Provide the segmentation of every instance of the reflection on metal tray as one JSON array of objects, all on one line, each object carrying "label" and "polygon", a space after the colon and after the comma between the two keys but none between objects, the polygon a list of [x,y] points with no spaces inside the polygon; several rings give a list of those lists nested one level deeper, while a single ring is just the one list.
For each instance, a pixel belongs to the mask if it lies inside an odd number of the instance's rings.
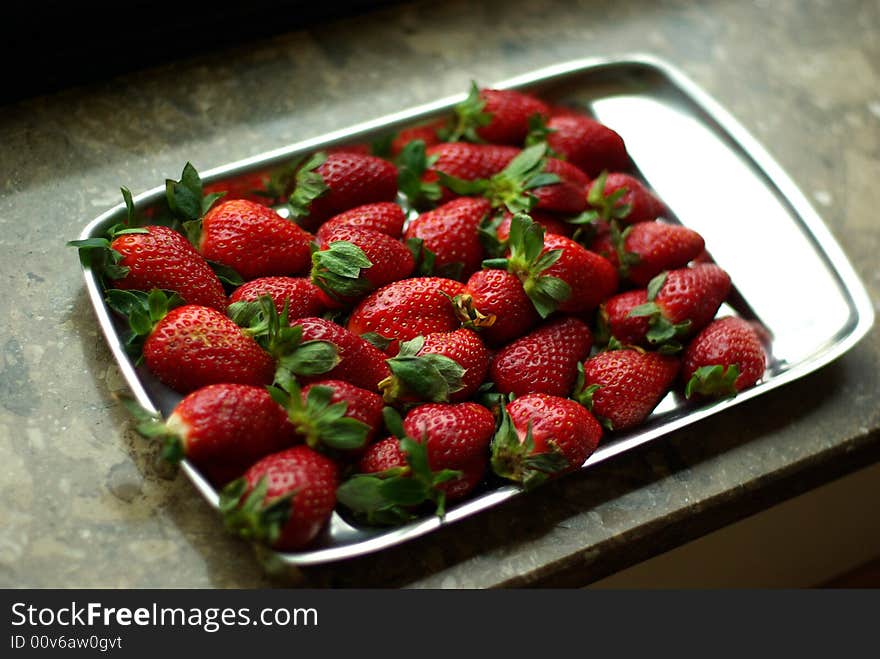
[{"label": "reflection on metal tray", "polygon": [[[873,309],[862,284],[826,227],[800,191],[760,145],[722,108],[671,65],[643,55],[616,60],[589,59],[561,64],[491,85],[496,87],[527,90],[551,101],[583,109],[622,134],[637,172],[669,206],[678,221],[702,234],[715,261],[730,273],[736,290],[719,314],[733,313],[760,320],[773,336],[772,355],[762,383],[734,398],[698,407],[687,405],[673,392],[665,398],[645,424],[630,432],[609,435],[582,468],[586,468],[706,417],[756,397],[818,369],[853,347],[873,324]],[[307,551],[275,554],[274,559],[288,565],[318,564],[361,555],[406,541],[505,501],[521,492],[515,486],[486,484],[474,497],[451,508],[443,521],[431,516],[392,530],[351,525],[337,513],[323,536]],[[202,178],[208,183],[281,164],[295,155],[341,144],[372,140],[399,128],[444,114],[465,97],[461,94],[207,171]],[[144,368],[136,368],[126,355],[119,337],[122,327],[105,305],[97,278],[86,268],[85,281],[103,332],[134,395],[143,406],[167,414],[181,397],[155,380]],[[125,217],[122,204],[88,223],[81,238],[94,237]],[[182,469],[211,504],[217,507],[218,493],[185,461]],[[137,196],[137,207],[146,207],[162,198],[164,186]],[[785,271],[772,269],[779,256],[779,246],[784,246]],[[810,301],[822,299],[821,309]]]}]

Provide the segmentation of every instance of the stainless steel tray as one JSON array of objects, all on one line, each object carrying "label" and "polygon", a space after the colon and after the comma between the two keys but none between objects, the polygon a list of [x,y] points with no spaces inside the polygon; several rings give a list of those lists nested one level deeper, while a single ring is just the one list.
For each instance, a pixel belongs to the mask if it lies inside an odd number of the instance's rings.
[{"label": "stainless steel tray", "polygon": [[[609,436],[584,465],[584,469],[795,380],[841,356],[867,334],[875,315],[866,292],[846,257],[806,198],[764,149],[728,113],[673,66],[649,56],[637,55],[620,59],[589,59],[563,63],[491,85],[498,88],[528,89],[547,99],[583,108],[620,133],[640,174],[671,208],[678,221],[701,232],[714,259],[730,273],[736,290],[722,311],[759,319],[773,335],[772,355],[763,382],[735,398],[699,407],[687,405],[675,394],[668,395],[646,423],[635,431]],[[486,486],[474,497],[451,508],[443,521],[431,516],[392,530],[352,526],[337,513],[319,543],[307,551],[273,554],[273,563],[304,566],[354,557],[395,545],[496,505],[521,493],[515,486]],[[441,115],[464,98],[464,93],[209,170],[202,177],[208,183],[280,164],[298,154],[338,145],[370,140],[396,129]],[[108,311],[96,276],[85,267],[86,286],[107,341],[129,386],[142,406],[168,414],[180,397],[129,360],[120,339],[121,324]],[[88,223],[80,238],[94,237],[125,217],[121,204]],[[219,494],[185,461],[182,468],[200,493],[216,508]],[[147,207],[164,196],[164,185],[136,196],[137,207]],[[823,299],[821,307],[811,301]]]}]

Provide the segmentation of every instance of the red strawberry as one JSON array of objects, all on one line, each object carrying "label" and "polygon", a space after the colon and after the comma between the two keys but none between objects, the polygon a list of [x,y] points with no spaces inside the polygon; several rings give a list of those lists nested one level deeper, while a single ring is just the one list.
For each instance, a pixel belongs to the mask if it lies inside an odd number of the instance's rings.
[{"label": "red strawberry", "polygon": [[683,268],[663,273],[652,279],[645,291],[621,294],[607,301],[602,312],[602,318],[610,333],[620,341],[640,345],[654,345],[674,352],[681,348],[680,339],[690,336],[699,331],[709,323],[730,291],[731,283],[729,275],[715,264],[699,264],[691,268]]},{"label": "red strawberry", "polygon": [[568,114],[553,116],[546,124],[550,132],[545,137],[550,148],[590,176],[597,176],[603,169],[612,170],[626,169],[629,165],[629,160],[623,140],[616,132],[604,125],[588,117]]},{"label": "red strawberry", "polygon": [[273,400],[265,388],[238,384],[216,384],[197,389],[182,399],[165,422],[139,407],[132,400],[125,403],[139,421],[137,428],[140,433],[150,438],[161,438],[164,442],[163,457],[174,463],[187,458],[216,485],[222,485],[244,473],[249,466],[264,456],[281,450],[294,442],[294,428],[289,424],[286,411]]},{"label": "red strawberry", "polygon": [[766,358],[762,343],[755,329],[749,322],[737,317],[725,317],[709,323],[687,346],[683,357],[682,380],[686,386],[686,397],[699,396],[718,397],[731,396],[754,385],[763,375],[766,365]]},{"label": "red strawberry", "polygon": [[625,347],[601,352],[583,363],[573,397],[589,409],[612,430],[623,430],[636,426],[644,421],[670,388],[678,372],[679,364],[676,357]]},{"label": "red strawberry", "polygon": [[474,83],[467,99],[455,108],[457,120],[452,125],[450,140],[454,142],[463,138],[473,142],[483,141],[498,144],[522,145],[530,128],[530,119],[536,116],[546,119],[550,114],[550,109],[544,102],[530,95],[512,90],[479,89]]},{"label": "red strawberry", "polygon": [[490,367],[490,378],[498,390],[505,394],[512,393],[518,396],[537,392],[559,396],[569,395],[575,382],[578,363],[588,356],[592,345],[592,336],[588,327],[582,320],[572,317],[553,320],[502,348],[494,355]]},{"label": "red strawberry", "polygon": [[316,234],[317,238],[322,241],[326,241],[328,234],[339,226],[348,226],[374,230],[388,235],[394,238],[399,238],[402,234],[405,218],[405,214],[398,204],[391,202],[380,202],[371,204],[362,205],[334,216],[321,225]]},{"label": "red strawberry", "polygon": [[460,402],[472,397],[483,382],[489,365],[489,353],[476,333],[469,329],[462,328],[451,332],[432,333],[401,343],[399,353],[387,362],[392,375],[379,384],[385,401],[391,403],[399,401]]},{"label": "red strawberry", "polygon": [[[562,235],[567,237],[571,237],[574,230],[573,225],[566,222],[557,215],[551,213],[534,210],[528,213],[532,220],[541,226],[544,230],[546,234]],[[513,215],[509,212],[505,211],[501,220],[495,229],[498,240],[505,244],[509,238],[510,226]]]},{"label": "red strawberry", "polygon": [[420,140],[424,143],[425,147],[430,147],[441,142],[437,132],[445,127],[446,121],[441,119],[430,122],[429,123],[403,129],[393,139],[391,145],[391,156],[396,157],[401,153],[406,145],[416,140]]},{"label": "red strawberry", "polygon": [[399,241],[387,235],[370,229],[348,226],[340,226],[328,233],[319,250],[313,253],[312,281],[333,299],[348,303],[383,285],[408,277],[412,272],[415,265],[412,253]]},{"label": "red strawberry", "polygon": [[525,215],[517,215],[512,219],[509,240],[510,255],[506,258],[485,260],[484,267],[505,268],[517,275],[539,314],[544,318],[556,310],[573,313],[588,313],[616,291],[618,283],[618,274],[612,264],[599,255],[589,251],[569,238],[551,234],[545,236],[542,228]]},{"label": "red strawberry", "polygon": [[341,380],[319,379],[301,390],[293,379],[283,383],[284,387],[270,387],[273,398],[283,406],[296,433],[311,448],[323,448],[339,451],[344,455],[356,454],[371,442],[382,423],[383,402],[379,395]]},{"label": "red strawberry", "polygon": [[228,530],[245,538],[259,540],[278,550],[287,551],[299,549],[311,543],[326,525],[335,507],[338,482],[338,470],[333,461],[308,447],[300,445],[267,456],[250,467],[243,478],[229,484],[221,493],[220,506]]},{"label": "red strawberry", "polygon": [[530,489],[555,476],[578,469],[595,450],[602,435],[602,428],[589,411],[575,401],[565,398],[539,393],[534,393],[517,398],[506,406],[501,425],[492,443],[492,468],[497,475],[521,483],[526,489]]},{"label": "red strawberry", "polygon": [[221,201],[206,212],[201,222],[201,230],[193,239],[200,253],[206,258],[233,269],[247,280],[271,275],[292,275],[304,272],[309,266],[311,257],[309,245],[313,237],[292,222],[283,218],[272,209],[244,199]]},{"label": "red strawberry", "polygon": [[273,189],[273,173],[268,171],[260,171],[246,174],[214,183],[204,185],[204,194],[223,193],[226,200],[237,199],[243,199],[266,206],[270,206],[278,201],[283,191]]},{"label": "red strawberry", "polygon": [[680,225],[672,225],[661,222],[643,222],[629,226],[621,232],[614,221],[610,232],[595,239],[591,246],[591,250],[607,258],[619,271],[621,276],[640,286],[646,286],[651,279],[663,271],[683,267],[704,251],[704,240],[697,232]]},{"label": "red strawberry", "polygon": [[[376,392],[379,382],[385,379],[390,373],[385,362],[386,356],[383,352],[359,336],[332,322],[321,318],[301,318],[295,323],[302,327],[304,341],[325,341],[335,345],[340,361],[334,368],[320,376],[320,379],[342,380],[364,389]],[[316,381],[317,377],[305,377],[304,381]]]},{"label": "red strawberry", "polygon": [[326,153],[320,152],[310,158],[296,174],[296,187],[289,197],[292,214],[303,226],[313,229],[332,216],[365,204],[395,200],[397,193],[397,169],[392,163],[374,156],[349,152]]},{"label": "red strawberry", "polygon": [[370,294],[359,303],[350,315],[347,326],[350,331],[358,335],[375,334],[391,340],[386,349],[387,354],[392,356],[398,352],[398,341],[406,341],[425,334],[456,330],[460,325],[451,300],[464,290],[464,285],[454,280],[436,277],[418,277],[394,282]]},{"label": "red strawberry", "polygon": [[618,172],[603,173],[588,187],[587,198],[588,205],[598,214],[599,219],[607,220],[618,219],[628,224],[653,221],[666,213],[666,208],[662,201],[637,179],[630,175]]},{"label": "red strawberry", "polygon": [[[424,182],[431,183],[438,181],[438,173],[468,181],[488,178],[500,172],[521,152],[519,148],[495,145],[483,145],[455,142],[453,143],[441,143],[427,149],[426,156],[429,160],[436,158],[433,164],[415,168],[427,171],[421,176]],[[459,195],[444,187],[440,201],[448,201]]]},{"label": "red strawberry", "polygon": [[[175,292],[188,303],[210,307],[222,312],[226,305],[225,294],[222,284],[214,272],[183,235],[165,226],[146,226],[111,232],[109,238],[96,238],[69,242],[68,245],[79,248],[82,260],[107,279],[113,288],[142,290],[161,289]],[[130,193],[123,188],[127,203],[131,203]]]},{"label": "red strawberry", "polygon": [[397,414],[386,414],[386,423],[394,436],[371,445],[360,461],[360,473],[339,487],[338,500],[371,523],[397,523],[411,518],[411,509],[428,500],[435,501],[438,515],[443,516],[447,496],[451,500],[465,497],[482,479],[486,463],[486,452],[495,430],[494,416],[487,409],[474,403],[428,404],[411,409],[402,425]]},{"label": "red strawberry", "polygon": [[288,305],[288,316],[291,321],[303,317],[317,315],[327,310],[332,304],[325,294],[307,278],[277,277],[265,277],[250,281],[237,288],[229,298],[229,303],[257,301],[261,296],[270,295],[278,313],[281,314],[286,304]]},{"label": "red strawberry", "polygon": [[464,326],[473,328],[479,331],[482,338],[491,345],[503,345],[525,334],[538,323],[540,317],[518,278],[507,270],[493,269],[485,269],[474,273],[469,279],[463,292],[455,298],[455,308]]},{"label": "red strawberry", "polygon": [[478,230],[482,221],[491,211],[489,202],[484,199],[460,198],[440,206],[434,210],[422,214],[412,221],[406,230],[405,235],[406,240],[416,239],[421,240],[422,248],[429,251],[432,256],[432,273],[446,274],[455,279],[466,278],[479,269],[484,253]]}]

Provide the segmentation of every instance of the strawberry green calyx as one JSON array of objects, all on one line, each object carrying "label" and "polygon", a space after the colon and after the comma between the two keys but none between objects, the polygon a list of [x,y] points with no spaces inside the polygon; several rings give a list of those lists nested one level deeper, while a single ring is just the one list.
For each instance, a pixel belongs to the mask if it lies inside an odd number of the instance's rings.
[{"label": "strawberry green calyx", "polygon": [[[528,133],[524,143],[526,147],[532,146],[541,143],[546,143],[549,135],[557,131],[547,125],[546,118],[539,113],[536,113],[528,118]],[[548,145],[546,154],[561,159],[565,159],[563,155],[555,153]]]},{"label": "strawberry green calyx", "polygon": [[398,156],[395,162],[398,169],[398,189],[406,198],[411,208],[423,209],[432,205],[441,198],[442,192],[440,185],[435,182],[426,182],[422,180],[423,175],[435,164],[439,157],[438,155],[427,156],[425,142],[419,139],[407,143]]},{"label": "strawberry green calyx", "polygon": [[268,479],[264,476],[248,495],[246,478],[240,478],[228,484],[220,493],[219,508],[224,520],[225,527],[231,533],[244,539],[265,543],[271,546],[280,538],[281,532],[291,513],[291,503],[295,496],[295,492],[277,498],[269,502],[264,501],[268,490]]},{"label": "strawberry green calyx", "polygon": [[498,228],[502,223],[504,219],[503,214],[497,213],[488,215],[482,219],[477,229],[480,242],[487,254],[492,258],[500,258],[506,253],[508,240],[501,240],[498,236]]},{"label": "strawberry green calyx", "polygon": [[323,250],[314,248],[312,254],[312,262],[311,279],[313,283],[334,299],[357,297],[368,292],[372,287],[371,283],[361,273],[373,265],[360,247],[348,241],[336,241],[331,243]]},{"label": "strawberry green calyx", "polygon": [[552,440],[547,443],[552,449],[546,452],[534,453],[535,446],[530,423],[525,436],[521,439],[506,409],[502,405],[500,409],[501,422],[491,444],[491,465],[495,474],[501,477],[521,484],[524,489],[531,490],[547,481],[551,477],[569,468],[568,461]]},{"label": "strawberry green calyx", "polygon": [[544,229],[526,214],[518,213],[512,217],[508,242],[510,255],[506,258],[483,260],[483,267],[506,269],[517,276],[523,284],[523,288],[541,317],[545,318],[555,311],[561,303],[571,296],[571,288],[566,282],[559,278],[542,274],[558,260],[562,253],[561,248],[544,252]]},{"label": "strawberry green calyx", "polygon": [[[312,201],[325,194],[329,189],[320,173],[315,170],[327,161],[327,152],[319,151],[312,155],[297,171],[294,178],[295,187],[288,199],[287,205],[292,219],[303,217],[309,214]],[[300,163],[297,161],[294,166]]]},{"label": "strawberry green calyx", "polygon": [[132,356],[136,357],[139,363],[142,356],[142,348],[144,342],[158,322],[172,309],[185,303],[177,293],[156,289],[146,292],[137,290],[107,289],[105,299],[109,307],[127,319],[130,328],[125,335],[124,344],[127,352]]},{"label": "strawberry green calyx", "polygon": [[[583,362],[577,363],[577,377],[571,398],[593,413],[596,418],[608,431],[614,430],[612,421],[593,412],[593,396],[602,386],[597,384],[586,385],[585,380],[585,374]],[[610,343],[608,349],[619,349],[620,344],[613,336],[611,342],[617,345],[612,348]]]},{"label": "strawberry green calyx", "polygon": [[401,342],[398,355],[386,361],[392,374],[379,383],[379,388],[386,403],[393,403],[406,399],[415,399],[426,402],[448,402],[450,395],[464,388],[463,379],[466,370],[454,360],[442,355],[429,353],[418,355],[425,342],[425,337],[419,336],[409,341]]},{"label": "strawberry green calyx", "polygon": [[727,366],[721,365],[709,365],[698,368],[691,377],[685,388],[685,397],[689,399],[695,395],[718,398],[731,397],[737,394],[735,383],[740,374],[739,364],[732,364]]},{"label": "strawberry green calyx", "polygon": [[182,172],[180,180],[166,179],[166,203],[173,217],[182,224],[183,231],[191,243],[197,247],[200,241],[201,233],[201,219],[214,204],[227,193],[219,192],[205,195],[200,175],[191,163],[187,162]]},{"label": "strawberry green calyx", "polygon": [[617,204],[623,196],[627,194],[629,188],[621,187],[607,196],[604,191],[608,174],[607,170],[603,170],[591,186],[587,197],[587,201],[599,218],[608,221],[615,219],[624,219],[631,213],[631,204]]},{"label": "strawberry green calyx", "polygon": [[464,263],[460,261],[444,264],[440,266],[436,266],[436,254],[424,245],[424,239],[420,238],[408,238],[405,243],[406,246],[412,255],[415,263],[414,276],[429,277],[433,276],[456,280],[460,280],[464,267]]},{"label": "strawberry green calyx", "polygon": [[310,448],[317,449],[324,447],[344,451],[363,447],[366,442],[370,429],[368,425],[356,419],[345,416],[349,405],[345,402],[330,403],[334,390],[326,386],[311,386],[304,400],[295,380],[291,377],[275,386],[266,387],[268,392],[275,402],[285,408],[291,423]]},{"label": "strawberry green calyx", "polygon": [[540,143],[523,150],[500,172],[490,178],[467,181],[438,171],[439,182],[457,194],[468,196],[481,195],[488,199],[494,208],[506,207],[511,213],[527,212],[535,206],[537,198],[528,191],[536,188],[557,183],[561,180],[559,176],[545,171],[547,143]]},{"label": "strawberry green calyx", "polygon": [[610,221],[610,239],[619,263],[618,270],[621,277],[627,278],[629,275],[630,268],[640,263],[641,259],[639,255],[635,253],[626,251],[625,242],[627,237],[632,230],[632,226],[628,227],[621,232],[619,224],[617,220]]},{"label": "strawberry green calyx", "polygon": [[134,399],[127,396],[116,395],[117,400],[121,402],[134,419],[136,423],[135,428],[138,433],[144,437],[152,439],[160,439],[163,443],[163,448],[161,454],[162,458],[172,464],[177,464],[185,457],[186,451],[185,439],[170,423],[166,423],[158,414],[149,411],[139,405]]},{"label": "strawberry green calyx", "polygon": [[647,317],[649,322],[649,328],[646,338],[653,345],[658,347],[658,351],[664,354],[674,354],[682,350],[683,346],[679,339],[683,337],[688,333],[691,324],[690,320],[686,320],[681,323],[674,324],[665,317],[661,307],[654,301],[666,280],[668,272],[664,271],[652,279],[647,286],[647,303],[636,306],[626,314],[631,317]]},{"label": "strawberry green calyx", "polygon": [[227,311],[230,318],[242,328],[243,333],[254,338],[264,349],[276,359],[275,382],[288,383],[297,375],[306,376],[326,373],[333,369],[341,360],[335,345],[326,341],[302,341],[303,329],[301,325],[290,326],[289,315],[289,303],[285,304],[281,314],[278,313],[270,296],[266,295],[255,301],[237,302],[230,305]]},{"label": "strawberry green calyx", "polygon": [[404,433],[399,415],[390,407],[383,411],[390,433],[399,438],[400,448],[406,457],[407,465],[372,474],[356,474],[340,485],[337,491],[337,500],[353,512],[356,517],[370,524],[383,525],[397,525],[415,518],[413,511],[415,507],[429,501],[434,502],[436,515],[442,519],[445,514],[446,495],[438,485],[460,477],[461,471],[447,469],[432,471],[429,464],[426,445],[409,437]]},{"label": "strawberry green calyx", "polygon": [[106,237],[98,237],[79,240],[67,241],[66,246],[78,248],[80,261],[82,265],[89,268],[105,279],[118,280],[123,279],[128,275],[130,268],[118,264],[124,258],[121,253],[111,248],[112,241],[119,236],[129,234],[144,234],[149,232],[144,228],[119,228],[123,225],[116,225],[108,230]]},{"label": "strawberry green calyx", "polygon": [[445,142],[455,142],[463,140],[478,143],[484,142],[475,131],[479,128],[492,122],[493,114],[484,112],[486,101],[480,97],[479,88],[475,81],[472,81],[470,90],[466,99],[454,108],[455,116],[447,129],[441,131],[440,137]]}]

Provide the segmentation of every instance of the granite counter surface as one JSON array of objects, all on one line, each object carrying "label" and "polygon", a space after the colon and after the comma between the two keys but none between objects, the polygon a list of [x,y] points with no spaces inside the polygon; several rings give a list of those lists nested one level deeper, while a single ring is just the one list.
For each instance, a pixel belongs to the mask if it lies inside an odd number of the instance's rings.
[{"label": "granite counter surface", "polygon": [[[62,246],[92,218],[118,202],[121,183],[138,193],[179,172],[186,159],[204,169],[463,90],[472,78],[485,83],[571,59],[648,51],[677,65],[725,106],[769,149],[823,215],[876,301],[880,299],[880,185],[880,3],[851,0],[840,2],[564,2],[507,0],[487,3],[447,2],[404,5],[136,74],[0,107],[0,262],[4,284],[5,314],[0,341],[0,586],[165,587],[261,587],[290,581],[267,578],[247,545],[223,534],[216,516],[183,477],[158,465],[155,448],[135,435],[112,394],[125,386],[100,333],[85,293],[74,252]],[[583,584],[880,458],[880,330],[876,327],[853,351],[813,375],[657,442],[407,545],[348,563],[306,570],[298,579],[305,585],[447,587]]]}]

